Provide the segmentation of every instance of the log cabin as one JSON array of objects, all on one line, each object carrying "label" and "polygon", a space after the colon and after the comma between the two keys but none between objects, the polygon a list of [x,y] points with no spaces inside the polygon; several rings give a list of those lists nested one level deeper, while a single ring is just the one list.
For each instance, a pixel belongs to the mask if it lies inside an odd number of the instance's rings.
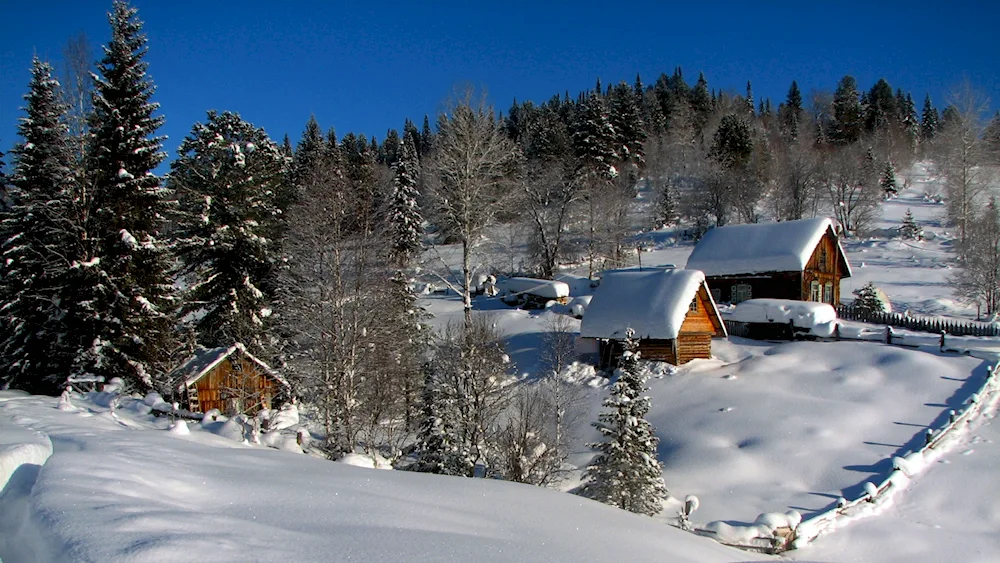
[{"label": "log cabin", "polygon": [[290,390],[287,381],[265,363],[249,353],[241,343],[235,343],[229,347],[209,348],[199,347],[190,358],[171,372],[171,380],[179,382],[177,389],[185,399],[188,411],[205,413],[215,408],[228,416],[239,414],[254,414],[263,409],[270,409],[275,398],[281,393]]},{"label": "log cabin", "polygon": [[745,224],[720,227],[709,230],[697,244],[689,257],[686,267],[703,271],[716,302],[738,303],[753,298],[770,298],[822,302],[836,306],[840,300],[840,281],[851,276],[851,268],[829,217],[773,223]]},{"label": "log cabin", "polygon": [[633,329],[638,340],[640,359],[660,361],[681,365],[697,358],[710,358],[712,337],[727,337],[725,327],[706,284],[704,273],[694,270],[646,269],[642,270],[619,270],[604,273],[583,318],[581,326],[581,339],[594,339],[598,343],[599,365],[603,367],[614,365],[622,352],[622,343],[628,329]]}]

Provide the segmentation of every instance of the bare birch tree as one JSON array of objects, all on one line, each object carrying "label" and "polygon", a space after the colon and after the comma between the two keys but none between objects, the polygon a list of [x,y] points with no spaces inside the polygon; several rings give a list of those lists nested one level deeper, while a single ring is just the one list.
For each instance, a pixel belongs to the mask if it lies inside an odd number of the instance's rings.
[{"label": "bare birch tree", "polygon": [[451,111],[439,115],[434,157],[429,166],[429,178],[432,196],[438,211],[438,218],[445,230],[457,238],[462,247],[462,275],[459,289],[462,297],[466,323],[471,322],[472,300],[473,251],[482,240],[484,233],[513,192],[514,183],[520,173],[522,158],[520,150],[502,131],[494,115],[494,109],[481,100],[474,102],[470,91],[452,105]]}]

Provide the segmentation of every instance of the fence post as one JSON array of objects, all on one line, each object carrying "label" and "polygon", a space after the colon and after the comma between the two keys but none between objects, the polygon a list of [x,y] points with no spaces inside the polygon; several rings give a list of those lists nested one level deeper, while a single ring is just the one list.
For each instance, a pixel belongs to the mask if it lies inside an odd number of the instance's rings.
[{"label": "fence post", "polygon": [[940,334],[940,352],[944,353],[945,347],[945,341],[946,331],[942,330]]},{"label": "fence post", "polygon": [[925,433],[925,445],[926,445],[930,444],[933,438],[934,434],[933,430],[931,429],[927,429]]},{"label": "fence post", "polygon": [[835,325],[834,335],[835,341],[841,341],[840,325],[841,324],[837,323]]},{"label": "fence post", "polygon": [[886,326],[886,343],[888,344],[892,344],[892,337],[893,333],[892,328],[891,326]]}]

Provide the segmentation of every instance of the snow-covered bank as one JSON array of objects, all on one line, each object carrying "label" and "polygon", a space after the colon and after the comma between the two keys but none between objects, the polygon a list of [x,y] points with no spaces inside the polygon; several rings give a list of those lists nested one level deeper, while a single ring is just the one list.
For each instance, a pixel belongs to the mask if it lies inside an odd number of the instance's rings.
[{"label": "snow-covered bank", "polygon": [[[58,411],[55,398],[36,397],[0,403],[0,417],[5,429],[15,425],[51,435],[55,451],[39,474],[30,499],[31,509],[52,539],[45,561],[158,561],[200,559],[223,561],[328,561],[335,560],[504,561],[575,562],[586,561],[745,561],[754,557],[666,526],[653,519],[627,513],[572,495],[513,483],[364,469],[232,442],[193,427],[188,437],[165,432],[166,421],[119,411],[123,424],[92,403],[85,412]],[[5,563],[33,560],[4,557]]]}]

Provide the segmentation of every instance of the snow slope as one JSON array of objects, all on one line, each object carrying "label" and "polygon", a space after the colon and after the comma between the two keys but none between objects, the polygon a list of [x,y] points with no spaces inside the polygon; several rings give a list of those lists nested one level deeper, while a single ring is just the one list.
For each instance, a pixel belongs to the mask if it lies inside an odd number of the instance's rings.
[{"label": "snow slope", "polygon": [[0,495],[0,515],[24,501],[29,486],[30,526],[16,533],[0,527],[0,555],[6,563],[45,561],[148,562],[191,560],[236,561],[567,561],[735,561],[755,558],[666,526],[650,518],[630,514],[570,494],[512,483],[365,469],[265,448],[244,446],[194,428],[189,435],[164,431],[167,423],[120,408],[115,416],[91,403],[75,413],[57,410],[55,398],[5,396],[0,405],[0,436],[39,430],[50,437],[55,450],[31,483]]}]

